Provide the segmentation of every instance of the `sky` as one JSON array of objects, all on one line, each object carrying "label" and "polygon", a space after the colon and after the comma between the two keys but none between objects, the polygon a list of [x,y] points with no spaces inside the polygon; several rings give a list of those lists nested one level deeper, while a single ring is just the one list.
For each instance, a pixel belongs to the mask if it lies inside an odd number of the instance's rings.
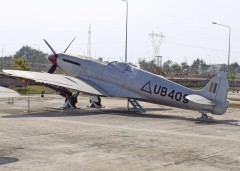
[{"label": "sky", "polygon": [[[18,51],[22,46],[27,45],[43,51],[47,53],[52,53],[42,39],[46,39],[57,52],[63,52],[74,37],[77,36],[74,42],[67,52],[82,55],[87,55],[88,34],[89,26],[91,24],[91,57],[96,58],[102,57],[105,60],[112,61],[116,60],[123,61],[125,54],[126,2],[119,0],[0,0],[0,56],[11,55]],[[240,0],[128,0],[128,62],[137,63],[140,58],[148,60],[152,60],[153,50],[151,38],[149,35],[152,32],[165,35],[160,48],[160,55],[163,61],[171,60],[178,63],[185,62],[190,64],[197,58],[203,59],[208,64],[218,64],[227,63],[228,54],[229,32],[230,28],[212,24],[213,21],[231,27],[231,52],[230,63],[235,62],[240,63],[240,22],[238,19],[240,12],[239,8],[240,4]]]}]

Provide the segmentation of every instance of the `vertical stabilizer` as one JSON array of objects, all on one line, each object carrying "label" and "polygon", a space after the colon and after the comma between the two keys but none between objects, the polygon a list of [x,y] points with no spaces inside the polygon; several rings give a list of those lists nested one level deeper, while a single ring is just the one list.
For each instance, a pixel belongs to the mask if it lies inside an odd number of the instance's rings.
[{"label": "vertical stabilizer", "polygon": [[225,104],[227,99],[227,95],[229,87],[229,85],[226,73],[225,72],[221,72],[216,76],[213,77],[204,88],[200,91],[200,95],[204,96],[205,97],[218,103],[219,104]]}]

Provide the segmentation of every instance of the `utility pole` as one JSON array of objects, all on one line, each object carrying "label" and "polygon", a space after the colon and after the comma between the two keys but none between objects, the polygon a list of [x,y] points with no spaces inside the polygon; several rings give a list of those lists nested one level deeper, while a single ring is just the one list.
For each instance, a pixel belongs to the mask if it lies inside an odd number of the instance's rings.
[{"label": "utility pole", "polygon": [[148,35],[150,36],[152,40],[153,54],[153,59],[155,59],[157,63],[157,67],[158,66],[162,67],[162,56],[160,56],[160,49],[162,42],[165,37],[161,32],[161,34],[153,33],[153,32]]},{"label": "utility pole", "polygon": [[87,52],[87,57],[91,57],[91,25],[89,25],[88,35],[88,39]]},{"label": "utility pole", "polygon": [[230,67],[230,49],[231,35],[231,27],[227,25],[221,24],[214,22],[211,23],[213,24],[221,26],[226,27],[230,30],[229,31],[228,46],[228,70],[227,73],[228,71],[228,75],[229,77]]},{"label": "utility pole", "polygon": [[126,33],[125,46],[125,62],[127,62],[127,40],[128,36],[127,38],[128,34],[128,4],[127,0],[121,0],[125,2],[126,2]]}]

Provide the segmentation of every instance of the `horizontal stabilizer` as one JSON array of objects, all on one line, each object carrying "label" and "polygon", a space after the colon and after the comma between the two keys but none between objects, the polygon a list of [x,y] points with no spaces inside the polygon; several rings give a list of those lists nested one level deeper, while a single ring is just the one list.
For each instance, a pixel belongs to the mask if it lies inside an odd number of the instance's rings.
[{"label": "horizontal stabilizer", "polygon": [[194,94],[190,95],[187,95],[186,97],[188,100],[193,102],[196,103],[204,105],[208,105],[215,106],[215,105],[214,101],[212,101],[202,96]]}]

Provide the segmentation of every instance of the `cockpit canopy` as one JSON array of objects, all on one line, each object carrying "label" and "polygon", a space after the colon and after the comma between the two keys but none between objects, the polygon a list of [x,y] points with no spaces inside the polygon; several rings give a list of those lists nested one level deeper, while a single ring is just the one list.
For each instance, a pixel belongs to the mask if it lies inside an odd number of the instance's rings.
[{"label": "cockpit canopy", "polygon": [[111,66],[117,69],[118,71],[123,72],[127,71],[128,72],[132,72],[134,68],[135,67],[132,67],[129,63],[123,62],[114,61],[107,64],[107,65]]}]

